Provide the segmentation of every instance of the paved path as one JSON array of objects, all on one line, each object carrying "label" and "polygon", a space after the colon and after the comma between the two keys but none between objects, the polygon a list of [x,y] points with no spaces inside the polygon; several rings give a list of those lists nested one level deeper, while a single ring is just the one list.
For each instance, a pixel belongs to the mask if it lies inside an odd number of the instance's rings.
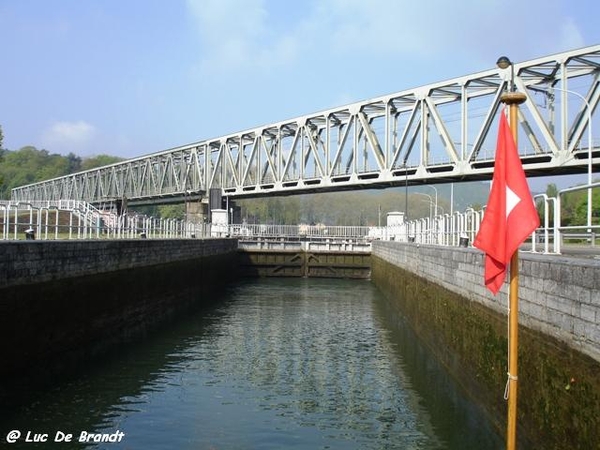
[{"label": "paved path", "polygon": [[[568,245],[563,244],[561,247],[561,255],[551,254],[548,256],[559,256],[572,257],[592,259],[600,260],[600,246],[580,245]],[[543,245],[538,244],[537,249],[539,254],[543,254]],[[524,250],[528,251],[531,249],[531,245],[525,245],[521,247],[523,251]]]}]

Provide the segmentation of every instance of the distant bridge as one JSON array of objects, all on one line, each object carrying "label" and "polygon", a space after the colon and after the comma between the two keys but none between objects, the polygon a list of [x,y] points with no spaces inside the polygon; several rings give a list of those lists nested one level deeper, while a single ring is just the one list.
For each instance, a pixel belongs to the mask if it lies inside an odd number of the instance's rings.
[{"label": "distant bridge", "polygon": [[592,142],[591,129],[599,130],[596,110],[599,100],[600,44],[515,64],[507,69],[497,68],[384,96],[171,149],[111,165],[13,189],[11,195],[12,201],[81,200],[96,204],[126,199],[130,203],[161,203],[207,198],[211,189],[218,189],[223,196],[235,198],[422,184],[430,184],[491,178],[496,140],[496,127],[501,95],[508,87],[513,73],[515,88],[527,95],[527,101],[521,106],[519,151],[527,174],[533,176],[586,172],[592,163],[596,168],[600,163],[600,148]]}]

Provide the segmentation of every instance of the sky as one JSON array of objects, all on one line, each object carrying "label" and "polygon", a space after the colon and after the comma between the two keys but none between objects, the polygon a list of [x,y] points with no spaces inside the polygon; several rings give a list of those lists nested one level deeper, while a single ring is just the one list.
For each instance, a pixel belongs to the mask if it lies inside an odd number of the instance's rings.
[{"label": "sky", "polygon": [[326,109],[493,68],[499,55],[506,55],[518,62],[600,43],[600,3],[596,0],[366,0],[0,0],[0,123],[4,136],[3,147],[14,151],[28,144],[54,153],[90,156],[101,154],[134,157],[320,111]]}]

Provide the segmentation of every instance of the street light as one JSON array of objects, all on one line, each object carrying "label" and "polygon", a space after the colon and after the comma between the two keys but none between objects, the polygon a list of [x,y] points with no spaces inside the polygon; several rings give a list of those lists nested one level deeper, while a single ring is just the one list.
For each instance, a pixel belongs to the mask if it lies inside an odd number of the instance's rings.
[{"label": "street light", "polygon": [[509,88],[509,92],[514,92],[515,88],[514,83],[514,66],[513,64],[508,57],[504,56],[500,56],[495,64],[501,69],[507,69],[509,66],[511,69],[511,74]]},{"label": "street light", "polygon": [[[427,200],[423,199],[421,200],[429,202],[429,233],[431,237],[431,241],[433,244],[433,237],[435,232],[437,236],[438,224],[437,220],[438,214],[437,191],[433,186],[428,186],[433,188],[436,192],[435,203],[430,195],[428,194],[418,192],[414,192],[414,194],[421,195],[427,197]],[[432,214],[432,208],[435,207],[435,214]]]},{"label": "street light", "polygon": [[431,185],[426,185],[426,187],[432,188],[435,192],[435,212],[434,216],[437,216],[438,214],[438,193],[437,188]]},{"label": "street light", "polygon": [[[434,207],[433,201],[429,199],[428,200],[422,199],[420,200],[425,201],[426,201],[429,203],[430,207],[430,216],[431,214],[431,208]],[[444,207],[440,206],[439,205],[438,209],[442,211],[441,212],[440,216],[445,215],[445,211]],[[428,194],[424,194],[422,195],[426,195]],[[436,216],[437,218],[437,215]]]},{"label": "street light", "polygon": [[[412,192],[415,194],[425,196],[428,198],[429,204],[429,212],[430,220],[432,217],[432,208],[434,204],[432,197],[428,194],[417,192]],[[436,208],[437,210],[437,206],[436,204]]]},{"label": "street light", "polygon": [[428,200],[422,199],[425,202],[429,203],[429,220],[431,220],[432,214],[433,204],[433,200],[429,194],[424,194],[420,192],[413,192],[413,194],[422,195],[428,198],[426,199]]},{"label": "street light", "polygon": [[403,165],[405,172],[405,211],[404,209],[406,221],[407,219],[408,221],[408,173],[406,160],[405,159]]}]

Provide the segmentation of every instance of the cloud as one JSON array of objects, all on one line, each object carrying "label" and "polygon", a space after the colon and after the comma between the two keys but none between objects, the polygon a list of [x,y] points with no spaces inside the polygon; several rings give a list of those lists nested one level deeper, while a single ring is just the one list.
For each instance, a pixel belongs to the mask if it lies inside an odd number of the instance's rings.
[{"label": "cloud", "polygon": [[263,0],[188,0],[187,5],[189,13],[197,32],[201,39],[201,63],[204,71],[234,69],[246,66],[256,60],[257,53],[266,51],[268,45],[266,37],[267,33],[267,27],[266,23],[268,16]]},{"label": "cloud", "polygon": [[560,27],[560,32],[558,33],[561,50],[580,48],[585,46],[585,40],[582,35],[581,31],[573,19],[569,17],[567,17]]},{"label": "cloud", "polygon": [[89,153],[89,148],[96,138],[97,130],[93,125],[81,120],[74,122],[56,122],[44,131],[41,138],[41,142],[44,147],[53,152],[62,153],[67,153],[72,152],[80,155]]},{"label": "cloud", "polygon": [[[289,67],[298,61],[298,56],[303,46],[294,18],[286,15],[282,18],[273,11],[273,3],[267,8],[267,0],[187,0],[187,9],[194,28],[200,39],[199,54],[199,70],[205,74],[209,73],[216,74],[241,70],[241,73],[255,72],[264,73],[284,67]],[[291,10],[302,9],[295,5],[285,3],[285,10],[288,15]]]},{"label": "cloud", "polygon": [[[262,107],[281,110],[283,115],[304,113],[309,108],[327,108],[340,98],[359,99],[465,75],[494,67],[499,55],[508,55],[515,63],[582,46],[582,22],[568,19],[566,0],[464,0],[454,3],[442,0],[308,0],[301,2],[282,2],[274,0],[186,0],[188,17],[198,39],[196,63],[188,73],[206,103],[226,105],[232,101],[242,106],[241,98]],[[306,89],[312,90],[310,95],[304,95]],[[229,119],[235,114],[228,109]]]},{"label": "cloud", "polygon": [[[450,7],[446,0],[425,0],[416,2],[411,0],[320,0],[303,2],[299,5],[286,2],[285,8],[266,0],[187,0],[188,14],[200,40],[199,53],[200,68],[203,73],[223,73],[236,71],[238,77],[242,73],[268,72],[273,69],[311,67],[316,71],[325,64],[340,68],[357,67],[394,59],[414,65],[420,61],[429,62],[446,58],[452,60],[490,61],[491,68],[498,52],[502,53],[511,52],[513,59],[518,60],[541,56],[539,48],[542,43],[551,52],[580,46],[583,40],[576,23],[561,14],[559,1],[532,0],[523,6],[519,0],[466,0]],[[515,23],[510,34],[505,25],[509,23]],[[514,10],[522,12],[515,16]]]},{"label": "cloud", "polygon": [[[465,0],[451,4],[444,0],[409,1],[405,0],[326,0],[320,2],[307,19],[306,24],[321,41],[321,46],[338,53],[374,58],[403,56],[423,60],[447,54],[457,55],[478,52],[474,57],[485,56],[492,46],[490,61],[496,56],[495,47],[510,46],[539,47],[540,40],[551,47],[574,48],[583,42],[576,23],[563,15],[558,1],[532,0],[524,3],[519,0]],[[543,56],[535,53],[531,57]]]}]

